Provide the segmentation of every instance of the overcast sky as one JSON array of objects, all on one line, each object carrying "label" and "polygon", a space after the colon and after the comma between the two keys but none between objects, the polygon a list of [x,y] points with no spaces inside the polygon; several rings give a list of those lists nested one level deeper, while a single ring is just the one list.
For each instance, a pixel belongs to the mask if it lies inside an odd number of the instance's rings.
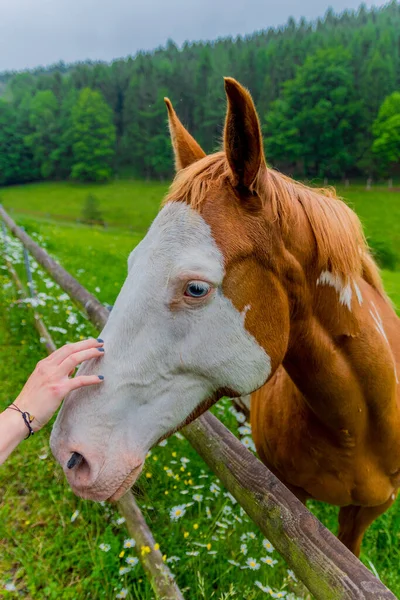
[{"label": "overcast sky", "polygon": [[[89,59],[110,60],[136,53],[140,49],[149,50],[164,44],[169,37],[179,44],[187,40],[214,39],[220,36],[243,34],[285,23],[289,17],[313,19],[324,14],[330,5],[337,12],[358,7],[360,0],[258,0],[0,0],[0,71],[46,65],[62,60],[66,62]],[[366,4],[380,6],[386,2],[366,0]]]}]

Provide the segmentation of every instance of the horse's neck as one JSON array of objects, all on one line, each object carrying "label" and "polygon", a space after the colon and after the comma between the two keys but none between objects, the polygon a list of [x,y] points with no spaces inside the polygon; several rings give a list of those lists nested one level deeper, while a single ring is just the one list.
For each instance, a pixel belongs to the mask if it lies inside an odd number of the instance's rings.
[{"label": "horse's neck", "polygon": [[341,291],[330,285],[322,285],[314,297],[314,305],[307,315],[292,319],[289,348],[283,363],[286,370],[318,418],[332,429],[355,429],[361,426],[369,411],[396,410],[396,357],[395,338],[399,340],[399,322],[387,301],[365,282],[361,280],[358,286],[354,287],[350,299],[341,295]]}]

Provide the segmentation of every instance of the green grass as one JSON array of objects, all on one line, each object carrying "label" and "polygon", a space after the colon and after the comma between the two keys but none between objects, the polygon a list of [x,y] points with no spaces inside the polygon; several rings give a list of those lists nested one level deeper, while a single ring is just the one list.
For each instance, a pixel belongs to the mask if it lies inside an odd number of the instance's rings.
[{"label": "green grass", "polygon": [[[120,556],[127,533],[124,524],[118,524],[114,509],[77,499],[71,492],[60,469],[48,451],[48,428],[20,446],[0,469],[0,599],[17,597],[16,593],[6,591],[3,586],[12,580],[23,598],[50,599],[114,598],[123,586],[130,590],[128,599],[151,600],[154,596],[139,564],[128,574],[120,576],[119,570],[128,554]],[[259,560],[268,554],[262,549],[262,537],[238,506],[220,492],[210,492],[210,485],[218,482],[184,439],[174,435],[165,447],[156,447],[147,461],[147,474],[141,478],[139,502],[162,550],[168,558],[179,557],[179,561],[168,563],[189,600],[234,598],[250,600],[268,597],[255,586],[256,579],[276,589],[292,589],[284,562],[274,551],[271,557],[279,562],[272,568]],[[13,208],[15,219],[92,292],[104,302],[113,303],[126,273],[126,262],[130,251],[140,240],[156,211],[165,189],[163,185],[125,181],[104,186],[77,186],[69,184],[40,184],[1,190],[1,197],[7,209]],[[29,310],[20,304],[0,257],[0,360],[3,383],[0,387],[0,410],[14,398],[44,351],[36,335]],[[386,584],[400,597],[400,501],[373,524],[365,537],[362,559],[368,566],[372,564]],[[368,235],[389,245],[400,256],[399,233],[399,194],[381,189],[366,193],[361,188],[346,190],[348,200],[360,213]],[[56,343],[60,344],[94,334],[93,328],[48,276],[34,266],[34,278],[43,300],[40,310],[50,328],[60,328],[52,331]],[[105,229],[80,225],[75,222],[89,189],[104,203],[103,211],[115,225]],[[312,502],[311,509],[334,533],[337,528],[337,508]],[[385,270],[383,276],[386,288],[396,305],[400,307],[400,272]],[[190,506],[182,519],[171,523],[168,513],[172,507],[190,501],[195,493],[203,494],[203,501]],[[236,432],[236,420],[223,401],[214,408],[216,414]],[[261,565],[258,571],[244,570],[228,562],[228,558],[244,566],[247,557],[254,557]],[[23,275],[19,245],[14,243],[11,250],[18,271]],[[242,536],[247,534],[248,555],[241,553]],[[104,552],[98,547],[102,543],[110,544],[110,552]],[[77,509],[80,516],[72,523],[71,516]],[[188,458],[190,463],[182,463],[181,458]]]},{"label": "green grass", "polygon": [[157,213],[163,196],[167,190],[167,184],[156,182],[145,182],[125,179],[106,184],[82,184],[66,182],[58,183],[37,183],[0,189],[0,198],[5,208],[13,213],[23,214],[62,221],[69,221],[74,223],[82,217],[82,212],[85,200],[89,194],[93,194],[99,201],[99,206],[106,224],[111,227],[118,227],[144,233]]}]

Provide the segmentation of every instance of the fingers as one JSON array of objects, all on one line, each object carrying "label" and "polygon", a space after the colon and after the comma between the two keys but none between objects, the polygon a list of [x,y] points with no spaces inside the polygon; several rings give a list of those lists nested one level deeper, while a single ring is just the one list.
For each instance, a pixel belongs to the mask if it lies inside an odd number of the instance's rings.
[{"label": "fingers", "polygon": [[63,361],[60,365],[61,375],[68,375],[81,363],[88,360],[100,358],[104,353],[103,347],[96,347],[88,349],[79,351],[72,354]]},{"label": "fingers", "polygon": [[100,384],[103,382],[102,376],[92,375],[94,376],[79,376],[69,380],[67,387],[67,394],[71,391],[82,387]]},{"label": "fingers", "polygon": [[67,358],[75,353],[94,348],[102,347],[104,343],[101,339],[90,338],[89,339],[78,342],[65,345],[54,352],[47,360],[51,361],[54,364],[60,364]]}]

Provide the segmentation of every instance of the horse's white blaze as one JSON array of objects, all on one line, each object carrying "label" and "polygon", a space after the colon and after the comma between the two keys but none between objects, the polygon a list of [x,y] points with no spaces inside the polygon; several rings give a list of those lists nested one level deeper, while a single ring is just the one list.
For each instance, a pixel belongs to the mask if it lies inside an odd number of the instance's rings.
[{"label": "horse's white blaze", "polygon": [[[183,203],[171,203],[162,209],[144,239],[128,258],[129,272],[101,336],[105,343],[105,354],[100,363],[91,361],[81,367],[80,372],[101,373],[106,378],[100,388],[85,388],[72,392],[67,398],[57,420],[53,434],[54,447],[62,430],[75,440],[92,446],[99,446],[99,440],[94,438],[102,430],[103,446],[124,446],[125,451],[144,455],[153,444],[183,423],[198,406],[221,388],[227,388],[240,395],[246,396],[264,384],[271,372],[271,359],[244,326],[248,305],[241,314],[221,291],[224,274],[224,258],[212,236],[210,228],[201,215]],[[216,288],[211,297],[195,306],[187,304],[183,296],[185,281],[201,279],[210,283]],[[96,407],[104,422],[98,423]]]},{"label": "horse's white blaze", "polygon": [[[373,312],[370,308],[370,313],[375,323],[376,330],[380,333],[386,342],[391,351],[391,347],[384,328],[383,325],[382,319],[373,301],[370,302],[373,308]],[[397,372],[396,362],[393,356],[394,370],[397,385],[399,382]]]},{"label": "horse's white blaze", "polygon": [[351,311],[352,292],[351,283],[344,283],[341,277],[337,275],[335,275],[328,271],[323,271],[320,276],[317,280],[317,286],[327,285],[335,289],[339,295],[339,303],[345,306]]}]

